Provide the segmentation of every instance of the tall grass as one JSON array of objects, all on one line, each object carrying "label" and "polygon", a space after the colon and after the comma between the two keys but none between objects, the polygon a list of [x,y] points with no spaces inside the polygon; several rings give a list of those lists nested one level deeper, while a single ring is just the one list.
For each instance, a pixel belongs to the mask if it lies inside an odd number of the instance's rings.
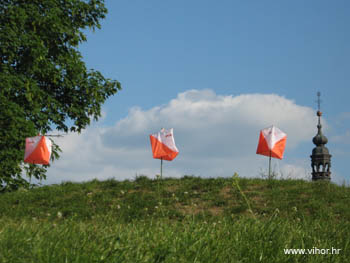
[{"label": "tall grass", "polygon": [[[66,183],[59,185],[42,187],[28,191],[19,191],[0,195],[0,262],[208,262],[347,262],[350,257],[350,214],[349,203],[350,191],[348,187],[341,187],[327,183],[313,183],[289,180],[274,180],[272,185],[270,181],[258,179],[232,178],[203,179],[189,176],[179,179],[164,179],[160,182],[140,176],[133,181],[120,182],[112,180],[101,182],[95,180],[83,184]],[[321,249],[341,248],[339,255],[285,255],[284,248],[311,249],[315,247]]]}]

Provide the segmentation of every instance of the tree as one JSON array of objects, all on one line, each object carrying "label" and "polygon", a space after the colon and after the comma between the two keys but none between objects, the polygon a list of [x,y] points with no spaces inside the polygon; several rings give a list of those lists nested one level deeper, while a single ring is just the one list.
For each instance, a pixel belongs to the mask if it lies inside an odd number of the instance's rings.
[{"label": "tree", "polygon": [[[39,134],[46,134],[52,130],[79,132],[90,124],[91,119],[97,120],[101,115],[101,106],[107,98],[111,96],[122,88],[118,81],[105,78],[99,71],[88,70],[78,49],[78,45],[87,40],[83,30],[100,28],[99,21],[105,17],[107,10],[104,5],[104,0],[1,0],[0,7],[0,187],[8,189],[15,189],[21,186],[29,186],[28,182],[23,175],[24,170],[29,177],[34,177],[38,179],[45,179],[47,166],[23,164],[25,138]],[[54,144],[52,158],[58,158],[60,149],[58,145]]]}]

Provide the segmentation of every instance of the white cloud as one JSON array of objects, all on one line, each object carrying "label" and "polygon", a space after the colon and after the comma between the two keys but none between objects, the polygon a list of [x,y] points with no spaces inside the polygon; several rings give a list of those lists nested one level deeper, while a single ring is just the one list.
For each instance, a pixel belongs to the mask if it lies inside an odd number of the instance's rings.
[{"label": "white cloud", "polygon": [[99,127],[97,123],[87,129],[80,134],[70,134],[55,141],[62,147],[61,159],[53,163],[48,173],[48,183],[57,182],[64,180],[81,181],[95,178],[104,179],[113,177],[117,179],[134,178],[136,174],[145,174],[152,177],[159,172],[160,161],[152,158],[149,138],[149,134],[159,131],[161,127],[174,128],[174,135],[177,146],[180,152],[177,158],[171,162],[164,162],[164,176],[181,176],[188,174],[213,177],[218,176],[230,176],[236,171],[243,176],[258,176],[260,167],[265,167],[267,163],[267,158],[255,154],[260,129],[274,124],[288,134],[284,164],[288,165],[288,152],[296,148],[304,141],[310,141],[316,132],[315,127],[316,121],[314,111],[310,108],[298,105],[293,101],[274,94],[251,94],[224,96],[215,94],[212,90],[190,90],[179,94],[169,103],[146,110],[136,107],[131,108],[127,116],[111,127]]}]

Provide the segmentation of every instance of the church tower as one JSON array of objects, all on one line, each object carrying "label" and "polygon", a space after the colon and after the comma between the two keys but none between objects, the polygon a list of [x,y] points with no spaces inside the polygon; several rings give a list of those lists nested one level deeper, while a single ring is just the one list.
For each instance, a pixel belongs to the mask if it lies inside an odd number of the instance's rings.
[{"label": "church tower", "polygon": [[311,159],[312,173],[312,181],[321,180],[331,180],[331,174],[330,170],[331,166],[331,156],[328,149],[325,145],[327,144],[328,140],[322,133],[322,129],[321,120],[322,113],[320,110],[320,92],[317,93],[318,98],[317,103],[318,101],[318,109],[317,113],[318,119],[318,126],[317,124],[318,131],[317,135],[313,138],[313,142],[316,146],[312,151]]}]

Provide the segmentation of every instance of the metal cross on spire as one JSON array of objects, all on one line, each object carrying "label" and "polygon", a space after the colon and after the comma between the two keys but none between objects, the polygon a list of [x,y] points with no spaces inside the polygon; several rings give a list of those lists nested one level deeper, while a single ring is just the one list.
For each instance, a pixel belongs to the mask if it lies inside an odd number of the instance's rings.
[{"label": "metal cross on spire", "polygon": [[319,92],[317,92],[317,97],[318,97],[317,101],[318,107],[318,111],[320,111],[321,102],[320,95],[321,97],[321,93]]},{"label": "metal cross on spire", "polygon": [[318,100],[317,98],[318,109],[317,113],[318,119],[318,127],[320,130],[321,126],[321,119],[320,121],[322,114],[322,112],[320,110],[321,102],[321,98],[320,100],[321,93],[319,92],[317,92],[317,94]]}]

